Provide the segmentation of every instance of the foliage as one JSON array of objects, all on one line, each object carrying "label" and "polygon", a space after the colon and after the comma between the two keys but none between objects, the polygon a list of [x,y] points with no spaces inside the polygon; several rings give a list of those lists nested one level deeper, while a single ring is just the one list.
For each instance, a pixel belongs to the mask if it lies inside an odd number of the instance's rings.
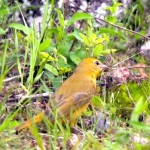
[{"label": "foliage", "polygon": [[[130,83],[124,84],[117,88],[111,89],[109,99],[110,103],[108,108],[112,108],[109,110],[113,110],[112,113],[112,114],[116,114],[121,115],[125,118],[128,117],[126,118],[130,117],[131,112],[134,110],[134,107],[137,102],[142,98],[145,104],[146,102],[147,104],[147,108],[145,108],[147,114],[149,114],[148,105],[148,96],[150,93],[149,83],[150,81],[144,81],[138,84],[136,83]],[[145,113],[144,111],[143,113]]]},{"label": "foliage", "polygon": [[[18,104],[20,109],[6,112],[5,107],[7,99],[18,92],[12,90],[17,89],[14,84],[13,89],[7,90],[4,79],[11,76],[20,75],[19,86],[20,84],[19,95],[24,90],[23,94],[28,95],[38,93],[54,91],[72,72],[78,63],[85,57],[96,57],[102,61],[107,60],[108,55],[113,58],[113,64],[124,58],[115,59],[121,55],[117,55],[121,53],[127,54],[127,49],[130,49],[126,43],[142,39],[138,35],[134,35],[111,25],[113,24],[124,27],[134,30],[134,29],[141,33],[145,34],[148,27],[147,21],[145,17],[146,12],[145,12],[143,4],[141,0],[136,1],[126,9],[126,13],[123,15],[121,20],[116,15],[117,9],[123,5],[114,0],[111,6],[106,8],[108,14],[105,17],[105,21],[112,23],[110,24],[105,23],[101,26],[98,22],[96,17],[86,12],[75,12],[72,16],[66,17],[63,9],[56,8],[53,0],[50,2],[47,0],[44,9],[44,14],[40,32],[35,23],[33,27],[29,27],[26,22],[23,10],[20,4],[16,2],[10,6],[6,1],[2,0],[0,3],[0,38],[1,40],[0,49],[0,116],[5,115],[4,119],[1,117],[0,136],[2,140],[0,149],[5,149],[7,144],[9,150],[12,144],[14,148],[19,149],[23,139],[25,149],[32,148],[28,146],[32,139],[24,137],[24,133],[15,137],[13,128],[19,123],[13,120],[16,116],[21,115],[20,111],[22,108],[22,100]],[[102,134],[101,143],[99,143],[99,138],[93,133],[88,132],[82,123],[82,119],[79,123],[84,135],[85,135],[84,139],[76,143],[74,147],[81,147],[85,149],[94,149],[98,146],[102,149],[127,149],[132,142],[134,148],[146,146],[131,140],[132,135],[135,133],[149,138],[149,134],[146,132],[150,130],[149,124],[145,122],[138,122],[142,113],[147,120],[150,113],[149,107],[150,85],[150,80],[140,82],[140,83],[130,82],[116,86],[114,85],[110,90],[106,92],[106,89],[101,87],[102,94],[95,96],[92,100],[92,105],[84,114],[87,118],[101,110],[107,114],[113,124],[109,126],[113,130],[118,131],[115,134],[114,131]],[[53,126],[46,117],[44,121],[45,125],[44,128],[48,134],[46,138],[38,132],[40,132],[36,127],[30,129],[32,135],[41,149],[45,149],[45,139],[50,144],[50,148],[57,149],[60,144],[62,149],[67,149],[66,146],[72,135],[68,124],[66,124],[66,128],[57,121]],[[8,20],[10,14],[15,12],[18,11],[22,14],[23,23]],[[139,56],[134,59],[136,62],[140,62],[145,59]],[[31,117],[31,107],[25,109]],[[16,138],[22,141],[17,143]],[[32,101],[29,98],[26,103]],[[9,93],[3,92],[3,89]],[[14,74],[13,70],[17,70]],[[1,99],[1,95],[5,96]],[[51,2],[51,7],[48,6]],[[131,56],[127,55],[128,59]],[[129,124],[130,126],[125,125],[123,124]]]}]

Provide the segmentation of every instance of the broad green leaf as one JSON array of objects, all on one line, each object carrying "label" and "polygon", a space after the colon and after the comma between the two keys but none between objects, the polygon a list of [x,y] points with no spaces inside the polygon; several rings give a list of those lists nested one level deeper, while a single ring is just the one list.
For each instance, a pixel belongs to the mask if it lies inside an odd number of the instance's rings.
[{"label": "broad green leaf", "polygon": [[64,74],[72,71],[72,69],[67,67],[60,67],[59,70],[59,75],[63,75]]},{"label": "broad green leaf", "polygon": [[93,44],[94,44],[97,37],[96,34],[94,34],[92,33],[89,38],[89,42]]},{"label": "broad green leaf", "polygon": [[100,54],[105,55],[116,52],[118,50],[114,49],[106,49],[100,52],[102,53]]},{"label": "broad green leaf", "polygon": [[104,103],[99,96],[94,96],[91,101],[92,105],[98,108],[103,107],[104,107],[105,104]]},{"label": "broad green leaf", "polygon": [[30,28],[18,23],[12,23],[8,26],[11,28],[13,28],[19,30],[23,32],[27,35],[29,35],[32,29],[30,29]]},{"label": "broad green leaf", "polygon": [[131,125],[135,128],[141,130],[149,131],[150,133],[150,126],[141,122],[134,121],[130,121],[130,125]]},{"label": "broad green leaf", "polygon": [[102,44],[98,44],[94,49],[93,53],[95,57],[96,56],[100,56],[103,50],[103,45]]},{"label": "broad green leaf", "polygon": [[59,76],[57,77],[52,80],[52,84],[54,88],[57,88],[62,84],[63,80],[61,76]]},{"label": "broad green leaf", "polygon": [[82,41],[82,39],[80,35],[78,30],[75,30],[73,33],[67,34],[67,38],[68,36],[71,41],[72,39],[73,41],[74,37],[78,40]]},{"label": "broad green leaf", "polygon": [[108,16],[106,19],[106,21],[113,23],[116,23],[117,20],[115,16]]},{"label": "broad green leaf", "polygon": [[65,63],[66,65],[67,63],[67,58],[64,56],[60,54],[58,54],[58,57],[62,58]]},{"label": "broad green leaf", "polygon": [[109,42],[109,36],[106,34],[104,33],[102,34],[104,39],[105,39],[106,42]]},{"label": "broad green leaf", "polygon": [[5,29],[4,31],[1,27],[0,30],[0,35],[6,34],[5,33]]},{"label": "broad green leaf", "polygon": [[39,54],[39,58],[43,60],[44,59],[46,61],[55,61],[55,59],[47,53],[45,52],[40,52]]},{"label": "broad green leaf", "polygon": [[95,40],[95,44],[99,44],[103,42],[104,42],[105,39],[103,38],[99,38]]},{"label": "broad green leaf", "polygon": [[58,15],[58,19],[61,26],[64,27],[64,16],[60,10],[58,9],[56,9]]},{"label": "broad green leaf", "polygon": [[109,34],[113,36],[117,36],[116,35],[123,38],[123,39],[127,39],[126,38],[122,32],[118,30],[106,28],[104,27],[105,28],[100,28],[99,33],[98,31],[99,35],[101,33],[105,33]]},{"label": "broad green leaf", "polygon": [[79,56],[78,58],[77,54],[76,56],[75,53],[71,53],[70,56],[71,59],[77,66],[81,60]]},{"label": "broad green leaf", "polygon": [[8,8],[9,7],[3,6],[1,6],[0,9],[0,18],[2,16],[3,18],[4,15],[8,15],[10,12]]},{"label": "broad green leaf", "polygon": [[[147,32],[147,30],[142,30],[139,32],[137,32],[144,36],[146,36]],[[140,35],[134,34],[134,39],[137,40],[142,39],[142,37]]]},{"label": "broad green leaf", "polygon": [[83,51],[79,50],[77,51],[75,51],[75,55],[79,57],[81,58],[79,59],[81,59],[85,58],[86,54],[86,52],[82,50]]},{"label": "broad green leaf", "polygon": [[47,65],[46,63],[44,68],[51,72],[55,75],[58,76],[58,71],[56,70],[57,69],[52,66],[48,64]]},{"label": "broad green leaf", "polygon": [[69,26],[73,24],[74,22],[85,19],[90,19],[95,18],[91,15],[86,13],[80,12],[75,13],[72,17],[72,18],[67,21],[67,26]]},{"label": "broad green leaf", "polygon": [[116,108],[115,107],[111,107],[110,109],[111,113],[114,113],[112,114],[116,113]]},{"label": "broad green leaf", "polygon": [[41,51],[43,51],[49,48],[51,43],[51,39],[46,39],[40,44],[39,49]]},{"label": "broad green leaf", "polygon": [[143,111],[145,108],[145,103],[144,103],[142,98],[140,98],[136,104],[136,105],[133,111],[131,116],[131,120],[129,121],[134,122],[138,122],[139,116]]},{"label": "broad green leaf", "polygon": [[64,31],[63,27],[61,26],[57,26],[57,37],[56,35],[57,42],[61,42],[59,41],[62,40],[66,34]]},{"label": "broad green leaf", "polygon": [[79,34],[81,37],[84,43],[85,43],[89,48],[90,44],[88,39],[84,34],[80,33]]},{"label": "broad green leaf", "polygon": [[112,13],[116,13],[118,7],[123,5],[121,4],[123,3],[115,3],[112,7]]},{"label": "broad green leaf", "polygon": [[116,13],[118,7],[122,5],[122,3],[116,3],[111,6],[107,6],[106,9],[107,10],[109,10],[112,14]]}]

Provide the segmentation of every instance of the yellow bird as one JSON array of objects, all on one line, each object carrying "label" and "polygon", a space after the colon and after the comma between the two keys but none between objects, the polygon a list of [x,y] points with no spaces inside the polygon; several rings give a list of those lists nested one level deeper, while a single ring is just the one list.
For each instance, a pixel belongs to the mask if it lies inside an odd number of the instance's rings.
[{"label": "yellow bird", "polygon": [[[71,124],[69,125],[74,125],[74,124],[76,120],[88,106],[92,97],[96,92],[96,80],[97,78],[103,70],[107,68],[107,66],[103,64],[98,60],[94,58],[84,58],[79,64],[72,75],[65,81],[62,84],[55,93],[55,97],[53,103],[53,108],[57,111],[58,119],[61,120],[65,120]],[[33,117],[32,122],[30,119],[25,122],[21,125],[16,128],[17,133],[26,128],[28,128],[33,124],[30,122],[37,123],[38,123],[42,121],[45,116],[48,116],[51,122],[54,122],[54,116],[52,112],[52,109],[48,108],[50,109],[43,111],[37,115]]]}]

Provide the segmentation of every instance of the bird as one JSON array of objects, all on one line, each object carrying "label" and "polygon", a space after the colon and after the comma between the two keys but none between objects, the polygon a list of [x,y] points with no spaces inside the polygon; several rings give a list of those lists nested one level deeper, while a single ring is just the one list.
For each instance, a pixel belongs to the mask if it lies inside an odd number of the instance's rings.
[{"label": "bird", "polygon": [[97,89],[96,82],[97,77],[107,68],[107,66],[100,62],[98,59],[94,58],[84,58],[78,65],[71,76],[63,82],[61,86],[57,89],[54,95],[54,100],[50,100],[52,101],[52,107],[51,109],[49,105],[47,108],[49,109],[44,110],[38,114],[36,115],[31,119],[29,119],[22,124],[16,127],[16,133],[18,133],[24,129],[26,129],[33,125],[32,124],[32,123],[36,124],[42,122],[45,116],[52,122],[54,122],[55,118],[54,119],[53,107],[57,112],[57,116],[58,120],[64,120],[64,119],[71,125],[69,126],[74,126],[76,122],[76,121],[82,114],[86,109],[90,103],[92,98],[96,93]]}]

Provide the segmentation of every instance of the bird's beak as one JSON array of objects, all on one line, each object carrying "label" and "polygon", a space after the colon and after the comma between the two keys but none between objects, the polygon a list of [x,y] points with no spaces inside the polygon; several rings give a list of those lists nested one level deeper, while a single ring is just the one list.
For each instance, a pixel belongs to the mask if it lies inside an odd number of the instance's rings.
[{"label": "bird's beak", "polygon": [[102,64],[101,66],[102,70],[103,71],[107,72],[110,68],[106,65]]}]

